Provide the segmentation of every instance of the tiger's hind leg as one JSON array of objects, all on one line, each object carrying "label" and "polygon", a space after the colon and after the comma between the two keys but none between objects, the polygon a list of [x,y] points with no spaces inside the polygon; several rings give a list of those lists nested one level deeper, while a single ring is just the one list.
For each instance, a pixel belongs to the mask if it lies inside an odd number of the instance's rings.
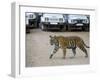
[{"label": "tiger's hind leg", "polygon": [[79,46],[80,49],[85,53],[85,57],[88,57],[88,55],[87,51],[84,46]]},{"label": "tiger's hind leg", "polygon": [[66,55],[66,48],[62,49],[63,51],[63,59],[65,59]]},{"label": "tiger's hind leg", "polygon": [[76,48],[72,48],[72,51],[75,57],[76,54]]}]

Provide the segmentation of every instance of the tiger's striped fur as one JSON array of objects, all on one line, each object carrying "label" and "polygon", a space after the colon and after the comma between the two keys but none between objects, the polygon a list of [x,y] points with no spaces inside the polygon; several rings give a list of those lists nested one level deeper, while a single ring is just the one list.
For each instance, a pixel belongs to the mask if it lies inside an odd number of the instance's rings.
[{"label": "tiger's striped fur", "polygon": [[88,54],[86,48],[85,50],[85,46],[87,48],[89,48],[80,37],[74,36],[67,37],[61,36],[53,36],[55,37],[50,36],[50,44],[55,46],[53,52],[50,56],[50,60],[52,57],[59,49],[60,47],[63,51],[63,58],[65,58],[66,54],[66,49],[69,48],[67,49],[72,49],[72,51],[75,57],[76,53],[76,49],[77,47],[81,49],[85,54],[85,57],[88,57]]}]

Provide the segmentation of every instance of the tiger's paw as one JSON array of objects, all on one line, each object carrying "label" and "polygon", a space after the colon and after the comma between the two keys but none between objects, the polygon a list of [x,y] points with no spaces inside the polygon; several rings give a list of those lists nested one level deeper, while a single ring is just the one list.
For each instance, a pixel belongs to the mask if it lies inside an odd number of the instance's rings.
[{"label": "tiger's paw", "polygon": [[76,56],[72,56],[72,57],[69,58],[72,59]]},{"label": "tiger's paw", "polygon": [[88,55],[86,55],[85,58],[88,58]]},{"label": "tiger's paw", "polygon": [[50,55],[49,59],[51,59],[53,55]]},{"label": "tiger's paw", "polygon": [[62,57],[62,59],[66,59],[66,57]]}]

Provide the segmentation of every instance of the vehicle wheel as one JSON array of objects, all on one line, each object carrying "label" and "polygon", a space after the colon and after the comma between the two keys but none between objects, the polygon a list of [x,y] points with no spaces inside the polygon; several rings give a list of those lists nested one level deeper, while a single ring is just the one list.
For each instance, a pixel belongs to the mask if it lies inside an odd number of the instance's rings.
[{"label": "vehicle wheel", "polygon": [[26,33],[30,33],[30,29],[28,29],[27,28]]},{"label": "vehicle wheel", "polygon": [[71,27],[72,26],[68,25],[68,31],[71,31]]},{"label": "vehicle wheel", "polygon": [[30,26],[28,25],[26,25],[26,33],[30,33]]},{"label": "vehicle wheel", "polygon": [[40,27],[42,31],[45,31],[46,29],[46,27],[42,24],[41,23]]},{"label": "vehicle wheel", "polygon": [[64,31],[66,31],[66,25],[64,25],[63,30]]},{"label": "vehicle wheel", "polygon": [[60,31],[66,31],[66,25],[60,27]]},{"label": "vehicle wheel", "polygon": [[61,27],[60,26],[59,31],[63,31],[63,27]]},{"label": "vehicle wheel", "polygon": [[82,31],[85,31],[85,26],[83,26],[82,29]]},{"label": "vehicle wheel", "polygon": [[66,31],[68,31],[68,25],[66,25]]},{"label": "vehicle wheel", "polygon": [[83,26],[82,29],[82,31],[87,31],[88,30],[87,27]]},{"label": "vehicle wheel", "polygon": [[89,31],[89,27],[85,27],[85,31]]}]

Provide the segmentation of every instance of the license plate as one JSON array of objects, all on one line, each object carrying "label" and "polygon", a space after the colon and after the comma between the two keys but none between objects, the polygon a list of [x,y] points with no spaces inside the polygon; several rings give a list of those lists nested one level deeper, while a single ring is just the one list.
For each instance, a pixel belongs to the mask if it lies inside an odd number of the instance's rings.
[{"label": "license plate", "polygon": [[83,24],[76,24],[76,26],[83,26]]},{"label": "license plate", "polygon": [[49,23],[52,24],[58,24],[56,23]]}]

